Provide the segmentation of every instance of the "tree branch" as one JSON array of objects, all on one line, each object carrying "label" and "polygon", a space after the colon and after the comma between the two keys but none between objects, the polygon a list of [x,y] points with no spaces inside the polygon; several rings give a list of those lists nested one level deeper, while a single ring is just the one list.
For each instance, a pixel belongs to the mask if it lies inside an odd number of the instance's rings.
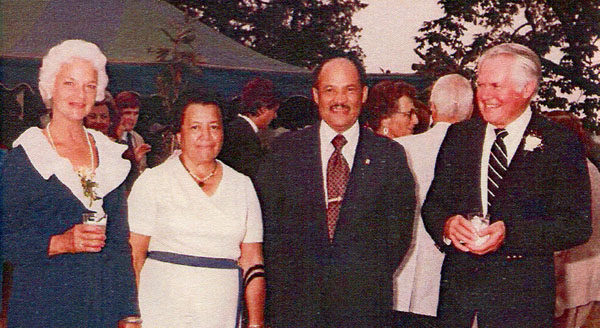
[{"label": "tree branch", "polygon": [[575,85],[583,90],[590,91],[595,94],[600,95],[600,87],[595,83],[584,78],[577,74],[572,74],[570,70],[559,65],[545,58],[541,57],[540,60],[544,66],[550,68],[554,72],[571,80]]}]

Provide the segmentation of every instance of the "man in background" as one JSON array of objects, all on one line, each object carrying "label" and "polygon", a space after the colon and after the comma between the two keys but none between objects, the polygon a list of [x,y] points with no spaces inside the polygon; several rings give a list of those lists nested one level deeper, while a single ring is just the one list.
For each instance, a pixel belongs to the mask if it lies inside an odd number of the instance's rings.
[{"label": "man in background", "polygon": [[397,138],[395,140],[404,146],[407,154],[409,165],[415,178],[417,195],[417,205],[411,249],[398,269],[394,282],[394,305],[401,327],[419,327],[427,323],[434,324],[437,313],[441,269],[444,256],[435,245],[435,243],[426,231],[420,213],[420,209],[433,178],[436,160],[440,146],[450,125],[470,118],[473,110],[473,90],[468,80],[459,74],[449,74],[438,79],[432,87],[429,101],[433,127],[424,133]]},{"label": "man in background", "polygon": [[277,111],[279,107],[279,101],[275,94],[273,83],[269,80],[258,77],[250,81],[244,86],[240,100],[240,113],[227,124],[224,129],[224,142],[219,157],[223,162],[239,172],[253,178],[258,170],[259,165],[265,154],[265,152],[261,146],[260,140],[257,133],[261,130],[266,129],[271,121],[277,116]]},{"label": "man in background", "polygon": [[140,100],[138,95],[130,91],[123,91],[117,95],[114,99],[117,117],[117,122],[111,130],[110,135],[118,142],[128,145],[128,150],[122,156],[131,161],[132,167],[126,181],[128,191],[130,190],[134,182],[147,167],[147,161],[146,154],[151,150],[151,146],[146,144],[142,136],[134,130],[138,120],[140,108]]}]

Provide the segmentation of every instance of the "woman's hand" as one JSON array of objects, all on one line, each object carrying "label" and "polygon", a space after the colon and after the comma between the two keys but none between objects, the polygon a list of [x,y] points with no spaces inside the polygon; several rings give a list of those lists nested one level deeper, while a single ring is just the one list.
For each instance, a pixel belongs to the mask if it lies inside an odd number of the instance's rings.
[{"label": "woman's hand", "polygon": [[67,253],[96,252],[100,252],[105,245],[106,236],[105,233],[105,227],[101,226],[86,224],[77,224],[62,234],[51,236],[48,252],[49,257],[50,256]]}]

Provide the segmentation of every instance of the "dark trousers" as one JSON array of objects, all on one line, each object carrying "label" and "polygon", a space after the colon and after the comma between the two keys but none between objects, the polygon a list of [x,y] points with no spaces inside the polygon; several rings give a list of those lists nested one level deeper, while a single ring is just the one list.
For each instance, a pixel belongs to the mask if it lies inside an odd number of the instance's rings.
[{"label": "dark trousers", "polygon": [[[544,304],[547,303],[530,297],[529,301],[518,299],[522,297],[516,293],[497,293],[480,291],[466,292],[457,292],[446,289],[442,285],[438,313],[441,327],[450,328],[471,328],[473,319],[477,312],[478,328],[552,328],[553,304]],[[509,296],[513,296],[512,303]]]},{"label": "dark trousers", "polygon": [[393,317],[396,324],[395,327],[402,328],[440,328],[442,327],[439,323],[437,318],[435,317],[423,315],[407,312],[398,311],[394,311]]}]

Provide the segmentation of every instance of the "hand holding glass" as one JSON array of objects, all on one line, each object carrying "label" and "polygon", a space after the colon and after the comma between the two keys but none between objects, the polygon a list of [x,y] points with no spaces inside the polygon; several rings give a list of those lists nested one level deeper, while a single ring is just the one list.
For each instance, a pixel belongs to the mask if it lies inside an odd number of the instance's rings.
[{"label": "hand holding glass", "polygon": [[105,214],[101,217],[100,218],[96,212],[87,212],[82,214],[82,223],[85,224],[94,225],[98,226],[102,228],[105,233],[106,230],[107,218],[107,214]]},{"label": "hand holding glass", "polygon": [[475,246],[479,246],[489,239],[489,235],[481,237],[479,236],[479,232],[484,229],[488,227],[490,222],[490,218],[489,214],[484,214],[480,212],[475,212],[473,213],[469,213],[467,218],[471,223],[475,229],[477,234],[475,242]]}]

